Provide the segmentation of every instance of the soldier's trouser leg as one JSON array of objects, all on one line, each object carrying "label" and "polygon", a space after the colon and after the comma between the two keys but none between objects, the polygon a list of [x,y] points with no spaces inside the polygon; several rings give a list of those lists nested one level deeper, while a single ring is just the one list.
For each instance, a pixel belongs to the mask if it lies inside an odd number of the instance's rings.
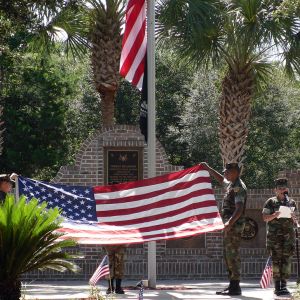
[{"label": "soldier's trouser leg", "polygon": [[285,235],[284,238],[282,255],[281,264],[281,273],[280,275],[282,280],[287,281],[285,280],[289,279],[291,273],[292,257],[294,253],[294,232],[292,231],[291,230],[290,234]]},{"label": "soldier's trouser leg", "polygon": [[124,274],[124,252],[123,250],[115,253],[114,266],[114,278],[117,279],[122,279]]},{"label": "soldier's trouser leg", "polygon": [[286,280],[290,277],[291,271],[291,260],[294,250],[294,246],[293,231],[291,234],[285,235],[279,235],[272,237],[268,238],[267,246],[270,253],[272,257],[273,273],[273,277],[274,281]]},{"label": "soldier's trouser leg", "polygon": [[227,268],[229,275],[229,279],[232,280],[240,280],[241,265],[240,252],[241,235],[243,228],[243,226],[233,226],[231,230],[224,234],[224,258]]},{"label": "soldier's trouser leg", "polygon": [[126,249],[122,246],[106,246],[105,248],[108,254],[109,261],[110,277],[116,279],[121,279],[123,278],[124,270],[124,249]]}]

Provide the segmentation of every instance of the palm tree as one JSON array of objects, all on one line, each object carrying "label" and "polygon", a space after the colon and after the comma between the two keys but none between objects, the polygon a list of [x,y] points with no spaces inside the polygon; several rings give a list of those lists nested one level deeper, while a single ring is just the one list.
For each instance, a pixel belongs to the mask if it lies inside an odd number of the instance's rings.
[{"label": "palm tree", "polygon": [[59,209],[45,210],[46,204],[44,202],[41,206],[35,198],[27,203],[23,196],[18,203],[15,203],[13,196],[8,196],[2,206],[0,206],[0,299],[11,300],[15,300],[20,299],[21,293],[21,287],[20,276],[24,273],[34,270],[48,268],[60,271],[70,270],[76,272],[79,270],[78,266],[66,259],[72,259],[79,256],[69,254],[61,249],[63,248],[75,246],[75,242],[70,240],[58,241],[57,239],[60,235],[54,232],[60,227]]},{"label": "palm tree", "polygon": [[40,9],[39,17],[44,19],[47,14],[47,22],[32,34],[31,39],[31,45],[33,45],[33,50],[47,54],[51,51],[53,45],[57,41],[57,37],[63,33],[65,36],[66,51],[70,50],[74,57],[80,57],[87,49],[91,49],[91,63],[95,88],[101,97],[102,113],[102,124],[106,126],[114,124],[114,102],[120,79],[119,72],[119,64],[121,52],[121,45],[122,41],[121,30],[124,14],[124,0],[106,0],[105,3],[100,0],[85,0],[81,4],[79,0],[76,6],[72,1],[68,2],[66,6],[56,11],[52,11],[51,14]]},{"label": "palm tree", "polygon": [[104,126],[114,124],[114,106],[116,94],[120,81],[119,68],[122,42],[121,29],[124,11],[123,0],[106,0],[106,6],[99,0],[89,0],[89,2],[92,6],[90,13],[90,34],[89,38],[91,43],[92,49],[91,61],[93,73],[93,77],[96,89],[101,96],[102,110],[102,121]]},{"label": "palm tree", "polygon": [[251,101],[260,82],[266,80],[270,74],[274,60],[280,58],[289,74],[300,73],[300,28],[299,17],[295,13],[281,14],[280,0],[169,0],[161,0],[157,10],[159,25],[157,30],[161,45],[171,46],[174,52],[178,54],[181,59],[198,67],[202,65],[207,66],[225,63],[226,69],[222,82],[222,90],[219,108],[219,136],[221,152],[223,163],[243,161],[251,111]]}]

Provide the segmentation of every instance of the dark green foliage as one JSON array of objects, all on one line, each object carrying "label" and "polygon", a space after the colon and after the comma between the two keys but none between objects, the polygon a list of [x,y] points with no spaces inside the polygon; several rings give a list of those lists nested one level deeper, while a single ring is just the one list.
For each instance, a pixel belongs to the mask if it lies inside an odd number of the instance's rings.
[{"label": "dark green foliage", "polygon": [[89,81],[86,64],[71,62],[56,56],[40,62],[28,55],[14,61],[14,68],[9,74],[2,91],[1,102],[4,108],[4,119],[6,129],[4,133],[4,151],[0,159],[1,171],[10,172],[14,171],[25,176],[35,176],[45,179],[49,179],[55,175],[61,165],[70,162],[81,141],[87,137],[94,129],[100,127],[99,100],[96,96]]},{"label": "dark green foliage", "polygon": [[133,88],[129,82],[122,80],[119,88],[117,93],[115,105],[116,110],[115,112],[116,124],[123,124],[134,125],[138,124],[139,120],[139,106],[141,94],[137,89]]},{"label": "dark green foliage", "polygon": [[263,94],[258,96],[255,101],[252,109],[253,119],[250,125],[250,130],[248,144],[247,155],[245,163],[245,179],[249,182],[251,187],[262,187],[266,186],[273,187],[273,181],[279,171],[284,169],[299,168],[300,164],[300,95],[299,84],[291,82],[284,77],[280,71],[278,71],[272,82],[267,87]]},{"label": "dark green foliage", "polygon": [[21,197],[20,201],[16,203],[13,196],[8,196],[5,201],[0,207],[0,299],[14,300],[20,298],[20,277],[23,273],[38,269],[42,270],[48,268],[62,272],[68,270],[75,272],[79,271],[78,266],[67,259],[73,259],[79,257],[76,255],[71,255],[61,249],[63,248],[75,246],[75,242],[68,240],[57,241],[59,234],[55,233],[55,230],[59,229],[61,220],[58,208],[46,210],[46,203],[40,205],[36,199],[33,199],[27,203],[24,197]]}]

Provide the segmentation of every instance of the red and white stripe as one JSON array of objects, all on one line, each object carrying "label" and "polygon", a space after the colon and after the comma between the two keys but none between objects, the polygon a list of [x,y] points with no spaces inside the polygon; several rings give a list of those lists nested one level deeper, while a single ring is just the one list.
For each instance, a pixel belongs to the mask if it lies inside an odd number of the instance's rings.
[{"label": "red and white stripe", "polygon": [[269,257],[266,265],[264,269],[260,283],[261,287],[262,288],[264,289],[270,287],[272,279],[273,274],[272,269],[272,262],[271,257]]},{"label": "red and white stripe", "polygon": [[91,285],[96,285],[96,284],[99,280],[105,276],[110,274],[109,267],[108,258],[107,254],[103,259],[102,261],[90,279],[89,282]]},{"label": "red and white stripe", "polygon": [[223,226],[212,189],[209,173],[199,165],[182,171],[144,180],[94,188],[94,193],[98,220],[98,224],[89,225],[87,224],[65,223],[60,231],[66,234],[64,238],[71,237],[81,243],[94,244],[129,244],[168,239],[182,238],[216,230],[221,230]]},{"label": "red and white stripe", "polygon": [[142,89],[143,78],[145,69],[145,60],[147,43],[146,26],[146,0],[129,0],[127,5],[126,12],[125,30],[123,35],[122,48],[120,63],[120,73],[124,78],[130,82],[139,89]]}]

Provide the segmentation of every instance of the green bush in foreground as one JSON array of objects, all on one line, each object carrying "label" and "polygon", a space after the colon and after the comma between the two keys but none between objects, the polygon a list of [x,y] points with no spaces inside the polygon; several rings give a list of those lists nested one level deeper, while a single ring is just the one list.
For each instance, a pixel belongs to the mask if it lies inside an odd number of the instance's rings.
[{"label": "green bush in foreground", "polygon": [[78,256],[69,254],[62,251],[63,248],[74,246],[75,242],[70,240],[58,241],[57,239],[60,235],[54,232],[60,227],[61,219],[59,209],[46,209],[47,203],[39,204],[37,198],[27,202],[25,197],[21,197],[20,201],[16,203],[13,196],[8,196],[5,201],[0,207],[0,300],[15,300],[20,299],[21,293],[21,287],[20,276],[24,273],[37,269],[43,270],[49,268],[62,272],[68,270],[76,272],[80,269],[77,265],[67,259],[77,258]]}]

